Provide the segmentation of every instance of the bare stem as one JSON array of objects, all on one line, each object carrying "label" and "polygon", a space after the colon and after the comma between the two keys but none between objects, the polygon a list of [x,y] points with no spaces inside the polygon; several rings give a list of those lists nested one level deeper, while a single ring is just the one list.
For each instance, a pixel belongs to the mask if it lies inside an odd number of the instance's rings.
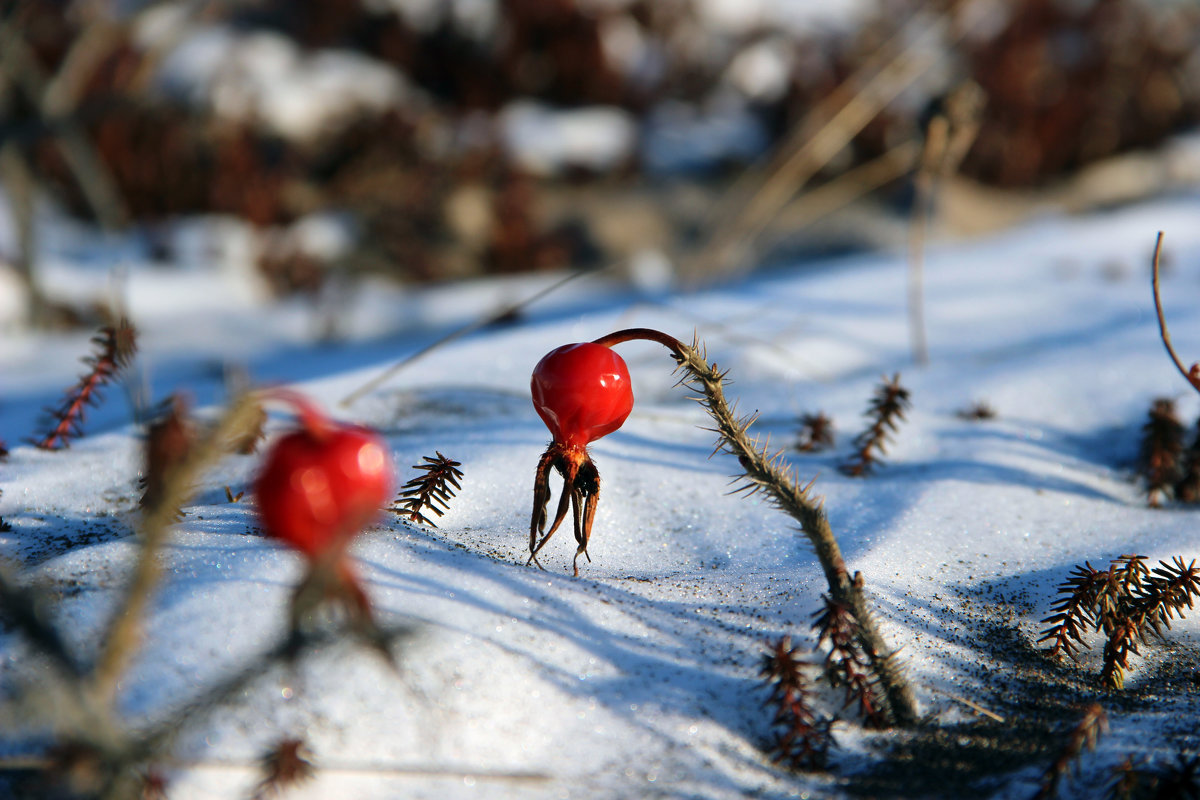
[{"label": "bare stem", "polygon": [[900,670],[893,651],[888,647],[871,614],[864,594],[861,573],[850,574],[824,511],[823,499],[811,493],[812,483],[801,488],[779,452],[770,455],[758,439],[747,434],[754,417],[737,418],[723,394],[724,376],[715,363],[709,365],[702,347],[696,342],[689,346],[666,334],[653,329],[635,328],[618,331],[597,339],[593,343],[608,347],[631,340],[649,340],[664,345],[687,375],[680,381],[697,392],[703,406],[716,423],[718,448],[736,456],[742,468],[744,484],[741,489],[750,493],[762,491],[782,510],[799,522],[801,529],[812,545],[825,574],[831,599],[850,610],[857,624],[857,637],[879,680],[892,718],[900,725],[914,725],[918,720],[917,702],[911,686]]},{"label": "bare stem", "polygon": [[1187,382],[1200,393],[1200,370],[1196,369],[1199,365],[1194,365],[1190,371],[1184,367],[1172,344],[1165,318],[1161,300],[1159,283],[1160,267],[1160,260],[1163,238],[1163,234],[1160,230],[1157,236],[1153,259],[1152,280],[1152,292],[1162,341],[1171,359],[1178,370]]},{"label": "bare stem", "polygon": [[393,364],[342,399],[339,403],[340,407],[348,408],[370,392],[385,384],[406,367],[433,351],[506,318],[573,281],[585,276],[593,276],[601,273],[613,265],[598,270],[575,271],[528,297],[454,330]]}]

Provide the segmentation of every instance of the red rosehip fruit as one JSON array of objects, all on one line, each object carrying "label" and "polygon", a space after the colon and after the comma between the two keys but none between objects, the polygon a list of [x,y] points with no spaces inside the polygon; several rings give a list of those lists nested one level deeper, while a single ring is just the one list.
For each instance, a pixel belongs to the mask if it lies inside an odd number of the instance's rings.
[{"label": "red rosehip fruit", "polygon": [[623,359],[608,347],[588,342],[564,345],[549,352],[537,364],[532,374],[531,390],[534,407],[551,432],[555,442],[573,448],[584,448],[589,443],[618,429],[631,412],[634,400],[628,370]]},{"label": "red rosehip fruit", "polygon": [[267,533],[300,551],[311,559],[335,555],[379,513],[392,491],[394,470],[388,449],[378,434],[364,427],[338,423],[327,418],[308,403],[289,395],[289,400],[298,405],[301,413],[300,427],[277,440],[266,456],[254,486],[259,515]]}]

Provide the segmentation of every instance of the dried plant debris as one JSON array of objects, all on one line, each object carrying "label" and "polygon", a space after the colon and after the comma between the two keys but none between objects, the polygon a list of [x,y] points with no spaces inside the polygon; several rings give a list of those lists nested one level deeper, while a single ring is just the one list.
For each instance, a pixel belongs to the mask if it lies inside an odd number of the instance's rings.
[{"label": "dried plant debris", "polygon": [[1173,619],[1182,619],[1200,595],[1200,571],[1194,560],[1186,564],[1178,555],[1169,563],[1162,560],[1152,571],[1147,565],[1147,558],[1139,555],[1123,555],[1114,559],[1107,570],[1098,570],[1087,563],[1074,569],[1067,580],[1058,587],[1059,600],[1052,608],[1053,614],[1042,621],[1048,625],[1038,642],[1052,642],[1049,655],[1076,658],[1082,647],[1089,647],[1083,638],[1088,630],[1102,633],[1105,639],[1101,683],[1110,690],[1123,689],[1129,655],[1138,653],[1140,646],[1148,643],[1151,634],[1161,639]]},{"label": "dried plant debris", "polygon": [[272,746],[259,761],[263,776],[252,796],[252,800],[264,800],[271,797],[280,797],[288,789],[305,783],[312,779],[316,771],[307,744],[301,738],[284,738]]},{"label": "dried plant debris", "polygon": [[825,674],[833,686],[844,689],[846,707],[854,706],[868,727],[883,729],[891,726],[893,717],[887,698],[872,668],[872,658],[865,652],[858,635],[858,625],[850,608],[823,595],[824,608],[814,616],[813,628],[818,634],[818,647],[827,642],[829,648],[824,661]]},{"label": "dried plant debris", "polygon": [[1173,400],[1166,398],[1157,398],[1153,403],[1143,428],[1139,465],[1139,470],[1145,482],[1148,501],[1151,506],[1159,506],[1163,500],[1168,499],[1174,494],[1174,487],[1183,479],[1182,460],[1184,435],[1185,431],[1176,414]]},{"label": "dried plant debris", "polygon": [[1098,703],[1093,703],[1085,709],[1083,716],[1070,732],[1060,752],[1043,774],[1038,790],[1033,796],[1034,800],[1047,800],[1056,796],[1062,781],[1085,750],[1094,750],[1099,737],[1108,730],[1108,720],[1106,712]]},{"label": "dried plant debris", "polygon": [[800,418],[800,428],[796,442],[794,446],[797,451],[804,452],[816,452],[832,448],[835,442],[835,431],[833,421],[823,412],[803,414]]},{"label": "dried plant debris", "polygon": [[[0,533],[4,532],[8,532],[12,530],[11,525],[5,521],[1,516],[0,518]],[[0,499],[3,495],[3,490],[0,490]]]},{"label": "dried plant debris", "polygon": [[900,384],[900,376],[898,372],[889,379],[885,378],[878,387],[865,415],[871,424],[854,440],[856,451],[849,461],[840,468],[843,473],[855,477],[867,475],[876,464],[880,463],[891,437],[899,429],[899,423],[905,419],[905,412],[911,408],[910,392]]},{"label": "dried plant debris", "polygon": [[195,429],[188,417],[187,402],[177,393],[167,399],[158,418],[149,425],[145,441],[145,471],[141,479],[143,490],[139,503],[142,508],[155,508],[162,500],[172,472],[187,459],[196,438]]},{"label": "dried plant debris", "polygon": [[253,422],[231,443],[230,451],[242,455],[249,455],[254,454],[265,437],[265,427],[268,417],[266,409],[260,405],[255,414]]},{"label": "dried plant debris", "polygon": [[968,421],[983,421],[995,419],[997,414],[994,408],[985,401],[976,401],[956,412],[956,416],[960,419]]},{"label": "dried plant debris", "polygon": [[1109,800],[1200,800],[1200,755],[1181,751],[1176,754],[1174,762],[1161,767],[1150,763],[1145,758],[1139,764],[1135,764],[1132,756],[1127,756],[1125,760],[1113,770],[1112,780],[1107,789],[1106,796]]},{"label": "dried plant debris", "polygon": [[68,446],[70,438],[82,436],[85,406],[99,404],[101,387],[112,382],[131,361],[136,352],[136,331],[128,321],[123,319],[115,325],[102,327],[92,341],[96,346],[96,352],[82,361],[89,369],[67,393],[58,407],[47,410],[46,426],[48,430],[33,442],[38,448],[46,450],[58,450]]},{"label": "dried plant debris", "polygon": [[1200,800],[1200,754],[1193,753],[1187,754],[1181,752],[1177,756],[1175,763],[1167,767],[1157,774],[1151,776],[1146,782],[1154,789],[1156,798],[1179,798],[1187,800]]},{"label": "dried plant debris", "polygon": [[1174,487],[1174,496],[1178,502],[1190,504],[1200,503],[1200,421],[1198,421],[1192,436],[1191,442],[1184,450],[1180,460],[1179,477]]},{"label": "dried plant debris", "polygon": [[169,800],[169,781],[166,775],[160,770],[152,767],[143,771],[139,776],[140,786],[138,790],[138,800]]},{"label": "dried plant debris", "polygon": [[798,770],[824,770],[830,749],[837,745],[831,734],[832,720],[818,714],[813,705],[814,694],[806,669],[816,665],[801,659],[798,647],[793,647],[789,637],[785,636],[773,643],[765,656],[760,674],[771,691],[766,705],[776,707],[772,725],[777,729],[768,751],[774,761]]},{"label": "dried plant debris", "polygon": [[461,488],[459,481],[464,475],[460,469],[461,463],[448,458],[437,450],[435,457],[423,457],[424,464],[414,465],[413,469],[421,470],[425,473],[410,480],[403,486],[397,499],[388,510],[413,522],[437,527],[435,523],[425,513],[430,512],[440,518],[449,507],[449,502]]}]

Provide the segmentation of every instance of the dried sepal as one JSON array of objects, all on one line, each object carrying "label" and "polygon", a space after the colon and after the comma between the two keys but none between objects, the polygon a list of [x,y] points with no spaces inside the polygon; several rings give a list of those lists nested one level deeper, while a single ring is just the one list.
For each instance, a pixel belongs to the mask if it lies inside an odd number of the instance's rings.
[{"label": "dried sepal", "polygon": [[96,348],[95,353],[82,360],[89,370],[68,390],[58,407],[46,409],[46,424],[48,431],[32,441],[40,450],[55,450],[66,448],[71,438],[81,436],[85,410],[88,405],[95,406],[100,402],[100,388],[112,382],[122,369],[130,363],[136,351],[136,331],[128,320],[122,319],[115,325],[102,327],[92,341]]},{"label": "dried sepal", "polygon": [[438,450],[435,457],[423,457],[424,464],[414,465],[413,469],[424,471],[424,475],[419,475],[404,484],[397,499],[388,510],[400,516],[406,516],[410,521],[437,527],[435,522],[425,514],[429,511],[440,518],[449,507],[449,502],[461,488],[459,481],[463,476],[460,462],[449,459]]},{"label": "dried sepal", "polygon": [[1055,796],[1061,782],[1085,750],[1094,750],[1100,736],[1109,729],[1106,711],[1097,703],[1093,703],[1086,708],[1082,717],[1069,733],[1066,741],[1053,762],[1048,767],[1043,774],[1034,800],[1044,800]]},{"label": "dried sepal", "polygon": [[870,424],[855,440],[855,452],[847,462],[840,467],[842,473],[856,477],[867,475],[880,461],[892,436],[899,428],[899,423],[905,420],[905,412],[911,408],[910,392],[900,384],[900,373],[896,373],[889,379],[885,377],[882,383],[878,386],[865,414]]},{"label": "dried sepal", "polygon": [[831,733],[832,720],[819,715],[812,705],[813,691],[805,670],[815,665],[800,658],[799,648],[791,645],[790,638],[785,636],[769,645],[760,674],[771,691],[766,705],[775,707],[772,725],[777,729],[768,751],[773,760],[798,770],[820,770],[826,767],[829,750],[836,745]]},{"label": "dried sepal", "polygon": [[1157,506],[1173,495],[1175,487],[1184,476],[1182,460],[1184,435],[1185,431],[1176,414],[1173,401],[1168,398],[1158,398],[1153,403],[1143,426],[1139,464],[1139,470],[1145,482],[1148,501],[1151,506]]},{"label": "dried sepal", "polygon": [[[531,516],[529,545],[530,551],[526,564],[532,563],[544,569],[536,557],[559,528],[569,510],[572,515],[573,531],[578,546],[573,561],[573,574],[578,577],[578,556],[583,555],[590,563],[590,556],[587,551],[599,498],[600,484],[599,472],[585,449],[570,447],[554,441],[542,455],[536,468],[534,486],[534,502]],[[547,510],[551,494],[549,479],[551,469],[558,472],[563,479],[563,485],[553,521],[546,532]]]},{"label": "dried sepal", "polygon": [[311,754],[303,739],[289,737],[276,742],[260,759],[259,764],[263,775],[252,796],[253,800],[264,800],[269,797],[280,797],[288,789],[308,782],[315,776],[316,768],[313,763]]},{"label": "dried sepal", "polygon": [[833,421],[823,412],[803,414],[800,418],[800,428],[794,448],[801,452],[817,452],[833,447],[835,440],[835,433]]}]

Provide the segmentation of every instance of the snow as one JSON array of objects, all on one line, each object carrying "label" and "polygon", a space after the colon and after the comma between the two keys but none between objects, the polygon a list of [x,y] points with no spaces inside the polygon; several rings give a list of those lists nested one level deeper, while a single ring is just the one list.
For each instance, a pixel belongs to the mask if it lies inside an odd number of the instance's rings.
[{"label": "snow", "polygon": [[[358,387],[443,334],[549,285],[558,275],[495,280],[416,292],[371,285],[346,295],[342,341],[313,341],[318,310],[301,302],[274,305],[244,288],[249,267],[236,245],[222,258],[187,257],[182,269],[145,264],[132,240],[113,239],[88,254],[59,245],[46,273],[52,294],[105,293],[119,262],[130,314],[142,332],[139,374],[154,399],[183,389],[203,408],[222,401],[225,365],[242,365],[255,382],[289,382],[340,417],[379,427],[406,481],[421,458],[437,450],[463,463],[463,488],[436,529],[413,527],[388,516],[362,535],[353,552],[380,620],[415,625],[393,672],[376,655],[348,645],[324,651],[295,670],[265,674],[240,700],[183,733],[170,774],[172,798],[236,797],[254,783],[253,758],[282,735],[304,735],[321,770],[314,782],[289,797],[837,797],[839,777],[795,775],[772,766],[759,749],[771,730],[757,671],[764,641],[786,633],[803,644],[824,587],[821,572],[794,524],[761,498],[728,495],[735,459],[716,455],[703,411],[674,385],[671,360],[657,344],[622,344],[638,401],[626,425],[591,448],[604,482],[588,563],[572,578],[570,534],[560,532],[542,553],[545,572],[525,565],[533,470],[548,436],[528,401],[529,370],[546,350],[625,327],[654,326],[688,340],[694,329],[733,381],[728,391],[780,447],[789,444],[800,412],[823,410],[836,422],[840,444],[833,453],[786,456],[804,483],[814,477],[851,568],[862,572],[886,639],[899,649],[924,711],[937,726],[975,718],[953,695],[989,706],[1002,701],[1013,664],[993,645],[995,625],[1031,646],[1071,565],[1137,551],[1155,559],[1200,553],[1194,510],[1149,508],[1131,473],[1140,427],[1153,397],[1177,397],[1182,419],[1195,419],[1200,405],[1163,354],[1150,297],[1148,264],[1156,231],[1165,230],[1170,264],[1162,285],[1174,340],[1186,357],[1200,352],[1200,203],[1195,192],[1080,218],[1047,218],[989,239],[938,244],[925,259],[930,366],[916,367],[908,354],[904,256],[877,252],[801,265],[690,293],[634,294],[601,273],[579,279],[535,305],[516,324],[487,328],[436,349],[346,409],[338,403]],[[55,617],[80,652],[94,648],[134,558],[139,437],[123,391],[113,388],[68,452],[44,453],[19,443],[79,370],[86,334],[7,336],[0,347],[0,433],[13,451],[0,466],[0,514],[14,529],[0,536],[0,555],[55,598]],[[277,642],[300,559],[261,536],[250,496],[231,504],[224,493],[247,490],[260,456],[229,456],[204,478],[162,557],[167,580],[154,603],[144,646],[121,687],[121,711],[143,725]],[[1181,734],[1194,748],[1197,700],[1186,692],[1157,709],[1109,705],[1112,729],[1088,763],[1112,766],[1128,753],[1170,755]],[[838,473],[874,385],[896,371],[913,394],[913,409],[877,475],[859,480]],[[909,733],[871,733],[841,721],[831,774],[853,781]],[[1029,797],[1047,758],[977,785],[981,797]],[[232,229],[212,221],[186,223],[170,234],[200,254]],[[1196,662],[1200,614],[1169,632],[1172,657]],[[1138,691],[1167,657],[1153,644],[1134,662],[1129,691]],[[23,650],[9,632],[0,637],[0,680],[12,686]],[[997,419],[969,423],[955,412],[981,399],[997,410]],[[5,731],[6,751],[25,752],[20,725]],[[337,240],[328,220],[313,220],[316,241]],[[71,239],[59,220],[41,240]],[[1073,674],[1097,672],[1094,651]]]},{"label": "snow", "polygon": [[637,133],[637,124],[632,114],[617,107],[599,106],[559,110],[531,101],[522,100],[510,103],[499,114],[497,120],[501,140],[510,159],[520,167],[536,175],[555,175],[569,168],[584,168],[598,172],[607,171],[629,160],[634,152]]},{"label": "snow", "polygon": [[702,107],[680,101],[664,101],[650,111],[643,131],[641,153],[643,166],[651,173],[664,175],[711,170],[731,162],[750,162],[761,154],[768,137],[760,120],[737,98],[727,95],[716,99]]},{"label": "snow", "polygon": [[[195,26],[167,53],[155,79],[160,87],[199,106],[210,107],[219,117],[257,123],[277,134],[297,140],[311,140],[364,112],[377,113],[398,107],[410,91],[403,75],[393,68],[351,50],[329,49],[305,52],[284,35],[265,32],[238,32],[223,26]],[[143,36],[154,42],[162,23],[152,15]]]}]

